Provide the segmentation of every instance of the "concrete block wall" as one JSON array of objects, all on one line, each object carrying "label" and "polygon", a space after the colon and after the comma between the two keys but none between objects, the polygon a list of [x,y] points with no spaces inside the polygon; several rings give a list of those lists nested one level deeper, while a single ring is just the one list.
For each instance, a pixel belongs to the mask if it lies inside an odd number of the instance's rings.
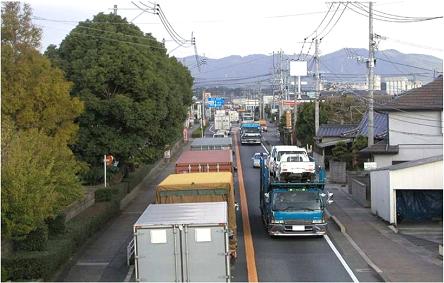
[{"label": "concrete block wall", "polygon": [[330,161],[329,180],[330,182],[337,183],[341,183],[345,184],[347,182],[346,175],[347,177],[346,170],[346,162]]}]

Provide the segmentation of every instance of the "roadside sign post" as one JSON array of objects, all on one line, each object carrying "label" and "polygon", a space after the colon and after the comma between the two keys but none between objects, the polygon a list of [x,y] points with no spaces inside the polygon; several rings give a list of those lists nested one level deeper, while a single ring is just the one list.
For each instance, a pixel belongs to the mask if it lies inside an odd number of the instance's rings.
[{"label": "roadside sign post", "polygon": [[106,189],[107,185],[107,166],[112,165],[114,159],[112,155],[104,155],[104,160],[103,158],[104,166],[104,186]]}]

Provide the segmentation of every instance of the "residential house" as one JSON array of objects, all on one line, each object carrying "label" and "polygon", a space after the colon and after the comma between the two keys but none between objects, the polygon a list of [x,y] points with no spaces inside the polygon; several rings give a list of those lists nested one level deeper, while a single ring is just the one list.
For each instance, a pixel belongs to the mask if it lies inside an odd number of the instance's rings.
[{"label": "residential house", "polygon": [[315,146],[313,152],[313,157],[316,161],[321,167],[325,167],[325,161],[326,157],[331,156],[331,149],[339,142],[351,143],[354,140],[350,137],[344,137],[343,134],[344,132],[348,132],[356,128],[357,124],[321,124],[318,130],[317,134],[315,138]]},{"label": "residential house", "polygon": [[383,111],[387,113],[388,134],[386,139],[371,146],[361,151],[370,154],[372,159],[376,162],[377,169],[370,171],[371,195],[371,206],[372,212],[392,224],[398,224],[403,221],[426,221],[435,220],[442,221],[443,167],[442,163],[443,147],[443,80],[441,75],[439,78],[421,88],[413,89],[396,98],[392,102],[376,107],[376,111]]},{"label": "residential house", "polygon": [[387,112],[387,119],[388,135],[386,139],[375,144],[361,151],[363,154],[370,154],[371,158],[376,164],[377,168],[393,165],[398,163],[420,159],[443,154],[443,80],[441,75],[439,78],[419,88],[410,90],[395,98],[389,103],[375,106],[376,113]]}]

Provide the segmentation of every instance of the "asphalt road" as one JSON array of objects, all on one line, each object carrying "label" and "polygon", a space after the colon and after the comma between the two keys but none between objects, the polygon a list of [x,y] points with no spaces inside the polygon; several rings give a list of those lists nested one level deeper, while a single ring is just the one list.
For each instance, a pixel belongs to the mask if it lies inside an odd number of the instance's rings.
[{"label": "asphalt road", "polygon": [[[251,157],[256,152],[264,152],[263,147],[258,145],[245,145],[239,147],[245,188],[248,205],[249,218],[255,255],[254,260],[256,265],[258,280],[279,282],[286,281],[353,281],[324,237],[305,237],[271,238],[266,234],[261,219],[259,205],[259,169],[253,168]],[[135,201],[117,218],[107,223],[108,227],[87,242],[86,244],[57,277],[57,281],[120,281],[127,280],[134,281],[134,275],[126,265],[126,247],[131,237],[131,227],[134,222],[152,200],[153,189],[163,178],[173,171],[174,163],[170,163],[163,172],[153,178]],[[334,245],[344,258],[359,281],[371,282],[380,280],[351,246],[333,223],[329,223],[329,235]],[[248,282],[247,263],[243,229],[242,214],[240,209],[237,213],[238,241],[238,256],[231,266],[232,281],[239,282]],[[279,140],[272,126],[271,131],[263,136],[273,144],[278,144]],[[240,204],[238,180],[238,172],[234,172],[235,190],[236,201]],[[213,134],[207,129],[205,135],[209,137]]]},{"label": "asphalt road", "polygon": [[259,281],[342,281],[353,281],[327,242],[324,237],[279,237],[271,238],[266,232],[262,222],[259,205],[259,169],[253,168],[251,158],[255,152],[264,152],[263,147],[258,145],[241,145],[240,152],[245,188],[248,200],[249,214],[255,254],[255,258]]}]

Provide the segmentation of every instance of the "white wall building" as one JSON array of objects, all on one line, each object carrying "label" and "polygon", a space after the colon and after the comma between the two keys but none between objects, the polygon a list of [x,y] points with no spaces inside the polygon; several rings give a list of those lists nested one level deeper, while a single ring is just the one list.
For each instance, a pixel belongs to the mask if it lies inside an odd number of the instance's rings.
[{"label": "white wall building", "polygon": [[431,220],[434,218],[442,218],[442,202],[443,180],[443,159],[441,155],[381,168],[374,170],[370,172],[371,188],[371,209],[373,213],[390,223],[397,225],[400,220],[407,219],[414,217]]},{"label": "white wall building", "polygon": [[410,80],[406,77],[385,77],[384,81],[386,85],[386,93],[390,95],[397,95],[402,93],[411,89],[417,88],[422,86],[422,82],[417,80],[416,81],[412,81]]},{"label": "white wall building", "polygon": [[371,154],[378,168],[393,165],[398,163],[420,159],[443,154],[443,97],[442,76],[436,80],[420,88],[413,89],[394,99],[393,101],[382,106],[376,107],[376,111],[383,111],[388,113],[388,140],[374,145],[363,150],[362,152]]}]

